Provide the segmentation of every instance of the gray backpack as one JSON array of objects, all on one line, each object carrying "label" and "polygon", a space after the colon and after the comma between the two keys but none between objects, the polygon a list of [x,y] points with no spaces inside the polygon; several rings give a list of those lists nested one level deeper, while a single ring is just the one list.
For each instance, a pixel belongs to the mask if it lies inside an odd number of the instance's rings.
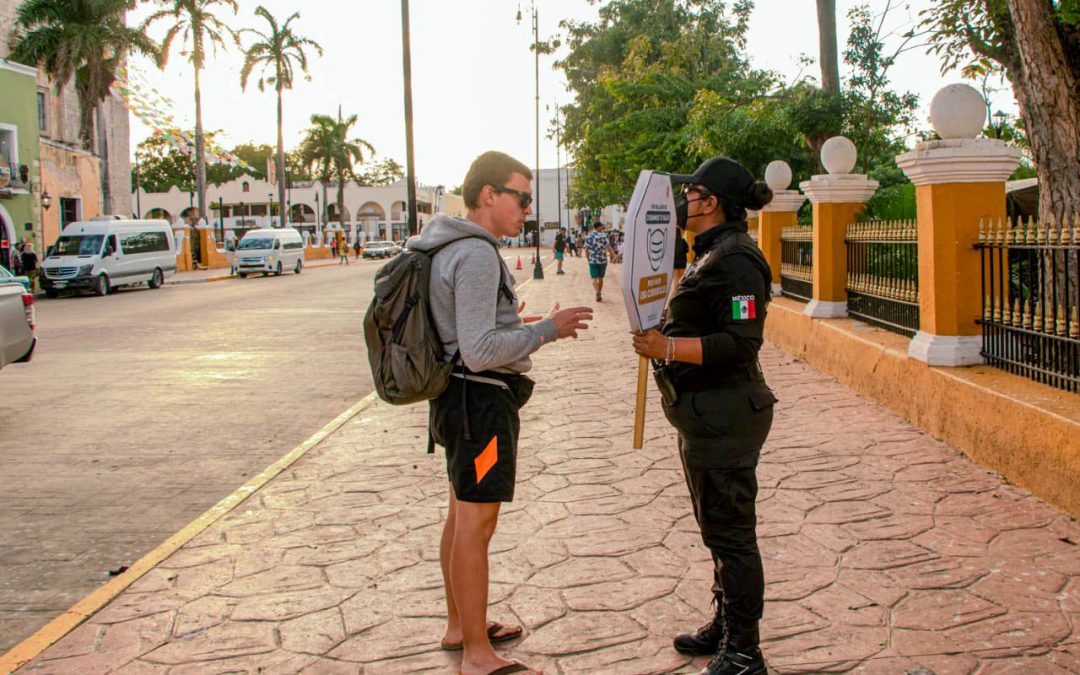
[{"label": "gray backpack", "polygon": [[[391,404],[402,405],[438,398],[446,388],[459,353],[449,362],[445,361],[443,347],[430,313],[429,286],[432,257],[453,241],[428,251],[406,251],[381,268],[375,276],[375,293],[364,319],[364,335],[376,391],[383,400]],[[501,292],[508,293],[503,274]]]}]

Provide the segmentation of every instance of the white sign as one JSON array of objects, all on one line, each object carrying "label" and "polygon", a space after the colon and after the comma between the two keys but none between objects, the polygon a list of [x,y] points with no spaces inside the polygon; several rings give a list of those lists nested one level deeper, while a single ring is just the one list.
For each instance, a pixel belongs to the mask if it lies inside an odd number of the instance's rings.
[{"label": "white sign", "polygon": [[644,170],[640,174],[626,214],[622,285],[624,298],[632,331],[645,331],[656,327],[660,324],[672,278],[676,234],[676,211],[669,174]]}]

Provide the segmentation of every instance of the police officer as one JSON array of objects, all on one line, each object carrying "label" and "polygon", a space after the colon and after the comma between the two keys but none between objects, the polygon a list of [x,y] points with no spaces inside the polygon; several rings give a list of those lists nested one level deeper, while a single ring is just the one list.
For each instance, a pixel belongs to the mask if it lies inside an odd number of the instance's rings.
[{"label": "police officer", "polygon": [[771,272],[757,245],[747,234],[746,209],[760,209],[772,199],[772,191],[734,160],[718,157],[707,160],[690,176],[672,176],[672,182],[686,184],[678,204],[686,230],[696,235],[693,247],[695,259],[671,297],[663,327],[633,336],[635,352],[654,360],[666,416],[678,433],[678,446],[702,539],[713,555],[715,617],[695,632],[676,636],[674,646],[681,654],[714,656],[701,675],[749,675],[768,673],[759,645],[758,624],[763,612],[764,576],[756,536],[755,502],[757,493],[756,466],[771,425],[776,398],[766,384],[758,360],[771,288]]}]

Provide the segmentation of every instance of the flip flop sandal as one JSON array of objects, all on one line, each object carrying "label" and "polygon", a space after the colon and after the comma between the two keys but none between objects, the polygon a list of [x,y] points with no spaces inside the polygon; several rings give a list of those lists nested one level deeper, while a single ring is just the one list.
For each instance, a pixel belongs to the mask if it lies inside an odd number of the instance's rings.
[{"label": "flip flop sandal", "polygon": [[539,672],[533,670],[521,662],[515,661],[510,664],[499,668],[486,674],[489,675],[510,675],[514,673],[534,673]]},{"label": "flip flop sandal", "polygon": [[[523,628],[519,627],[515,630],[499,634],[508,627],[496,621],[491,621],[487,628],[488,641],[493,644],[510,641],[520,638],[523,633]],[[440,648],[445,651],[461,651],[463,648],[463,642],[454,642],[440,641]],[[506,671],[509,672],[522,672],[520,671]]]}]

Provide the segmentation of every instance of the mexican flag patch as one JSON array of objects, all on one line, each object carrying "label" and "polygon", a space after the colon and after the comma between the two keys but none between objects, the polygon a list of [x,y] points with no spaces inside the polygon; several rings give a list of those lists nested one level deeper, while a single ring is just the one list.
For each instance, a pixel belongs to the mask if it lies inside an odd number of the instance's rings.
[{"label": "mexican flag patch", "polygon": [[732,296],[732,316],[733,320],[747,320],[756,318],[755,295]]}]

